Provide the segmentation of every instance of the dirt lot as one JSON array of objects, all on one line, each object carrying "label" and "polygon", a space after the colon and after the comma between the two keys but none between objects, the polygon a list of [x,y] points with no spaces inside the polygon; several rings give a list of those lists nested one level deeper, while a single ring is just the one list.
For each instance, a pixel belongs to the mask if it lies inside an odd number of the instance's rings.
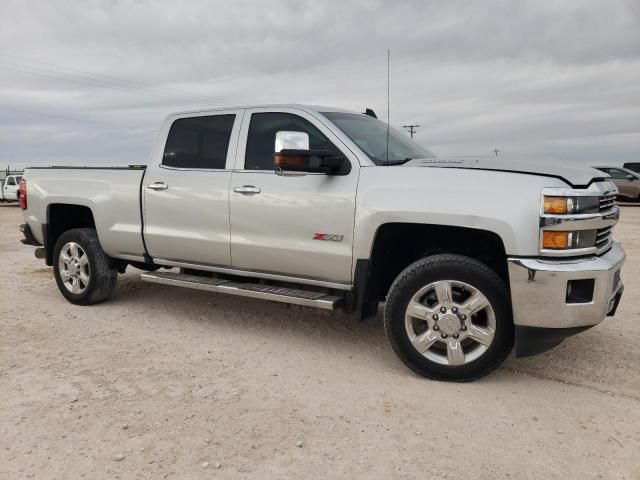
[{"label": "dirt lot", "polygon": [[640,479],[640,297],[640,208],[624,207],[617,235],[627,248],[628,262],[623,275],[627,288],[618,315],[541,356],[522,360],[510,359],[498,372],[473,384],[438,383],[418,378],[402,365],[387,345],[380,319],[362,324],[348,317],[270,303],[141,283],[135,268],[120,277],[116,293],[108,303],[92,307],[73,307],[58,293],[49,268],[34,258],[32,248],[19,244],[20,209],[4,205],[0,212],[0,478],[10,478],[487,478],[613,478]]}]

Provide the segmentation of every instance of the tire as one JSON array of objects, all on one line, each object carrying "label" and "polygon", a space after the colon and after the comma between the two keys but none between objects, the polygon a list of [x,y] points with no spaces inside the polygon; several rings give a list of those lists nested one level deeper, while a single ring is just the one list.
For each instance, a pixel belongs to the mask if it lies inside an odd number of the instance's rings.
[{"label": "tire", "polygon": [[[384,311],[385,332],[392,348],[405,365],[422,376],[436,380],[466,382],[485,376],[502,364],[513,348],[514,342],[514,329],[508,290],[502,279],[485,264],[466,256],[450,254],[438,254],[418,260],[400,273],[390,288]],[[486,304],[481,310],[474,311]]]},{"label": "tire", "polygon": [[[58,287],[63,296],[71,303],[79,305],[89,305],[101,302],[109,298],[116,284],[118,272],[116,266],[102,249],[96,231],[89,228],[79,228],[66,231],[60,236],[55,245],[53,258],[54,274]],[[75,244],[76,255],[72,255],[74,249]],[[77,286],[73,282],[73,276],[77,282]]]}]

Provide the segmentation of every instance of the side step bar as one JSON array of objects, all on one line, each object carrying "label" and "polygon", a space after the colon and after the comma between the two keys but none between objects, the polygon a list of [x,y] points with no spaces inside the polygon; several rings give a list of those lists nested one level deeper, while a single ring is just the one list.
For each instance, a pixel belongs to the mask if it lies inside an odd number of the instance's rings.
[{"label": "side step bar", "polygon": [[274,301],[329,310],[334,310],[342,298],[337,296],[332,296],[325,293],[251,283],[236,282],[215,278],[203,277],[172,272],[146,272],[141,274],[141,279],[148,282],[214,292]]}]

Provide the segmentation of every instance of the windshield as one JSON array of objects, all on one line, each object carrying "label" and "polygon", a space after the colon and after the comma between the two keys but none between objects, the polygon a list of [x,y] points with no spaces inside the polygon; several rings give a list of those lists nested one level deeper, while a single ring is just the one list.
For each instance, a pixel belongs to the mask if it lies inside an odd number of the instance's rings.
[{"label": "windshield", "polygon": [[[377,165],[385,165],[387,161],[387,124],[368,115],[337,112],[322,112],[323,115],[331,121],[361,149]],[[394,164],[403,163],[409,160],[417,158],[433,158],[434,156],[431,152],[413,141],[403,132],[390,128],[389,132],[388,153],[388,164]]]}]

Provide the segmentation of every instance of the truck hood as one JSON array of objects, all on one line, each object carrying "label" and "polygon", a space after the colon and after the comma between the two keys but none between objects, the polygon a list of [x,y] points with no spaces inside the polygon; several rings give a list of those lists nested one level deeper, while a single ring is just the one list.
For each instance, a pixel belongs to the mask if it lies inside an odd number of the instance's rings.
[{"label": "truck hood", "polygon": [[608,175],[598,170],[578,164],[564,161],[532,160],[526,161],[504,158],[456,157],[415,159],[401,165],[405,167],[421,167],[454,168],[487,170],[552,177],[560,179],[573,187],[585,187],[594,181],[606,179]]}]

